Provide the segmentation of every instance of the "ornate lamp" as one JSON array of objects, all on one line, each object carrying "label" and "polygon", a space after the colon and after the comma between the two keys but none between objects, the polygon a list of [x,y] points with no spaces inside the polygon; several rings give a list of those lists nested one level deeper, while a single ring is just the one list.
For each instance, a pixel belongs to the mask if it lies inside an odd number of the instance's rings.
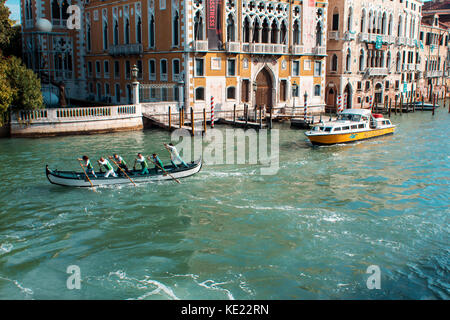
[{"label": "ornate lamp", "polygon": [[132,75],[132,80],[135,81],[137,80],[139,70],[136,65],[137,64],[134,64],[131,71]]}]

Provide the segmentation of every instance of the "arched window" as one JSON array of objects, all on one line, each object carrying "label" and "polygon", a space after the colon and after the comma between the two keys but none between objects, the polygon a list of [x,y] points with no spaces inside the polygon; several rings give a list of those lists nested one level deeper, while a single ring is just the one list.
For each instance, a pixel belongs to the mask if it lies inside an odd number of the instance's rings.
[{"label": "arched window", "polygon": [[175,11],[175,13],[173,19],[172,24],[173,46],[178,46],[179,44],[179,16],[178,11]]},{"label": "arched window", "polygon": [[314,86],[314,96],[319,97],[317,96],[321,96],[321,86],[317,84],[317,85]]},{"label": "arched window", "polygon": [[332,31],[338,31],[339,29],[339,14],[338,9],[336,6],[333,11],[332,20]]},{"label": "arched window", "polygon": [[250,41],[250,22],[248,17],[247,16],[244,20],[243,33],[243,42],[249,43]]},{"label": "arched window", "polygon": [[253,25],[253,38],[252,42],[255,43],[259,43],[260,41],[260,31],[261,27],[259,22],[256,18]]},{"label": "arched window", "polygon": [[316,46],[322,46],[322,26],[320,22],[321,21],[319,21],[316,26]]},{"label": "arched window", "polygon": [[351,53],[350,49],[347,50],[346,61],[346,71],[349,72],[350,72],[351,68]]},{"label": "arched window", "polygon": [[352,31],[353,17],[353,10],[351,6],[349,9],[347,21],[347,29],[348,31]]},{"label": "arched window", "polygon": [[283,44],[287,44],[287,29],[285,21],[283,21],[281,25],[280,34],[280,39],[279,43]]},{"label": "arched window", "polygon": [[383,13],[382,19],[382,23],[381,30],[382,34],[386,35],[387,33],[387,18],[386,13]]},{"label": "arched window", "polygon": [[392,53],[388,52],[386,62],[386,66],[388,69],[389,72],[391,65],[391,54]]},{"label": "arched window", "polygon": [[108,24],[105,20],[103,23],[103,49],[106,50],[107,50],[108,46]]},{"label": "arched window", "polygon": [[[58,0],[53,0],[52,3],[52,20],[57,20],[61,19],[60,10],[60,8]],[[58,23],[59,25],[59,22]]]},{"label": "arched window", "polygon": [[114,22],[114,45],[118,45],[119,43],[119,29],[118,22],[116,19]]},{"label": "arched window", "polygon": [[194,40],[203,40],[203,20],[199,10],[196,12],[194,19]]},{"label": "arched window", "polygon": [[377,14],[375,11],[372,18],[372,30],[371,32],[375,34],[376,32],[377,34]]},{"label": "arched window", "polygon": [[333,71],[337,72],[338,66],[338,59],[336,54],[333,54],[331,62],[331,71]]},{"label": "arched window", "polygon": [[269,24],[267,20],[268,19],[265,19],[262,25],[262,43],[269,43]]},{"label": "arched window", "polygon": [[142,22],[141,17],[138,17],[137,23],[136,26],[136,39],[137,43],[142,43]]},{"label": "arched window", "polygon": [[149,28],[149,47],[153,48],[154,46],[155,48],[155,21],[154,16],[152,13],[150,17]]},{"label": "arched window", "polygon": [[371,11],[369,11],[367,25],[368,31],[366,32],[370,33],[372,32],[372,28],[370,27],[372,27],[373,19],[373,12]]},{"label": "arched window", "polygon": [[389,18],[388,31],[388,35],[392,35],[392,34],[393,18],[392,13]]},{"label": "arched window", "polygon": [[359,71],[364,71],[364,59],[365,61],[364,54],[364,50],[361,49],[360,53],[359,62]]},{"label": "arched window", "polygon": [[61,16],[63,20],[67,20],[69,17],[70,16],[68,12],[67,14],[67,10],[70,4],[69,3],[67,0],[65,0],[62,2],[61,9]]},{"label": "arched window", "polygon": [[91,29],[90,24],[87,24],[86,33],[87,50],[87,51],[91,51]]},{"label": "arched window", "polygon": [[396,66],[396,71],[399,72],[400,72],[401,61],[401,57],[400,52],[397,53]]},{"label": "arched window", "polygon": [[278,43],[279,29],[276,20],[274,19],[272,23],[271,30],[271,43]]},{"label": "arched window", "polygon": [[402,31],[403,21],[402,16],[399,16],[398,30],[397,34],[398,32],[398,37],[401,37],[402,35]]},{"label": "arched window", "polygon": [[126,18],[125,25],[125,44],[129,44],[130,42],[130,25],[129,20],[130,19]]},{"label": "arched window", "polygon": [[235,24],[232,14],[228,15],[227,24],[227,41],[230,42],[234,42],[235,40]]},{"label": "arched window", "polygon": [[294,22],[293,31],[293,44],[295,45],[299,45],[301,43],[301,39],[300,24],[299,20],[297,20]]},{"label": "arched window", "polygon": [[366,29],[366,12],[363,8],[361,16],[361,21],[360,32],[363,33]]}]

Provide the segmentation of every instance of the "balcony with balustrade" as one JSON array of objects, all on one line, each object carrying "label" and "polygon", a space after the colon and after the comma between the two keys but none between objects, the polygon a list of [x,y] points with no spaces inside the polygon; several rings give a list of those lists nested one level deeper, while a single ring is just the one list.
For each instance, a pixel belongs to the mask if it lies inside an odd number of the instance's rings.
[{"label": "balcony with balustrade", "polygon": [[252,54],[268,54],[277,55],[286,54],[287,52],[287,45],[282,44],[268,43],[244,43],[243,46],[242,51]]},{"label": "balcony with balustrade", "polygon": [[348,31],[344,33],[344,40],[347,41],[351,41],[356,39],[356,34],[357,33]]},{"label": "balcony with balustrade", "polygon": [[208,50],[208,41],[206,40],[194,40],[193,43],[192,47],[194,52],[207,52]]},{"label": "balcony with balustrade", "polygon": [[318,46],[313,48],[313,54],[316,55],[326,55],[326,47],[324,46]]},{"label": "balcony with balustrade", "polygon": [[368,76],[371,77],[380,77],[387,76],[388,74],[388,68],[376,67],[368,67],[366,71]]},{"label": "balcony with balustrade", "polygon": [[397,37],[397,45],[406,45],[406,38],[404,37]]},{"label": "balcony with balustrade", "polygon": [[369,34],[367,33],[360,33],[359,36],[359,41],[362,42],[368,42],[369,40]]},{"label": "balcony with balustrade", "polygon": [[109,54],[113,56],[120,56],[135,55],[139,55],[143,53],[143,48],[142,44],[137,43],[139,44],[130,44],[112,45],[108,50]]},{"label": "balcony with balustrade", "polygon": [[424,76],[427,78],[429,78],[442,77],[443,75],[443,71],[441,70],[435,70],[429,71],[430,70],[426,71],[425,72]]},{"label": "balcony with balustrade", "polygon": [[340,35],[339,31],[330,31],[329,30],[328,35],[329,40],[336,40],[336,41],[340,40]]},{"label": "balcony with balustrade", "polygon": [[238,42],[226,42],[225,46],[226,52],[231,53],[239,53],[240,51],[240,43]]},{"label": "balcony with balustrade", "polygon": [[304,53],[304,46],[302,45],[293,45],[291,48],[291,53],[295,55],[300,55]]}]

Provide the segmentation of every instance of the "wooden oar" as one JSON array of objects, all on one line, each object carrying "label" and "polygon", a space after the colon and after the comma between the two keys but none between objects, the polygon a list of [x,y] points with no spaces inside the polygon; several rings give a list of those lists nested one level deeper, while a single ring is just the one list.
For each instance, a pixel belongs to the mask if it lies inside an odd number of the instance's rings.
[{"label": "wooden oar", "polygon": [[136,184],[127,174],[113,159],[110,155],[109,159],[122,171],[129,180],[133,183],[136,188],[137,185]]},{"label": "wooden oar", "polygon": [[90,183],[92,188],[95,193],[96,191],[96,190],[92,182],[88,176],[83,166],[79,160],[79,163],[86,177]]},{"label": "wooden oar", "polygon": [[177,179],[174,177],[160,166],[160,165],[153,161],[154,160],[148,159],[151,161],[164,172],[168,175],[174,180],[178,183],[181,184],[181,182]]}]

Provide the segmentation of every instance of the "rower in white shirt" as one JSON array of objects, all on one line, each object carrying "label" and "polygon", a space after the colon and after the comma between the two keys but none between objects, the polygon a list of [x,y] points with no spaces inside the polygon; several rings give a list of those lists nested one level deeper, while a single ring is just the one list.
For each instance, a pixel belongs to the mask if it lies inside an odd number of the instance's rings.
[{"label": "rower in white shirt", "polygon": [[179,154],[176,148],[172,143],[168,144],[164,143],[164,145],[171,155],[171,163],[175,166],[173,167],[178,168],[177,163],[176,165],[175,161],[179,161],[182,164],[187,168],[189,167],[179,155]]}]

